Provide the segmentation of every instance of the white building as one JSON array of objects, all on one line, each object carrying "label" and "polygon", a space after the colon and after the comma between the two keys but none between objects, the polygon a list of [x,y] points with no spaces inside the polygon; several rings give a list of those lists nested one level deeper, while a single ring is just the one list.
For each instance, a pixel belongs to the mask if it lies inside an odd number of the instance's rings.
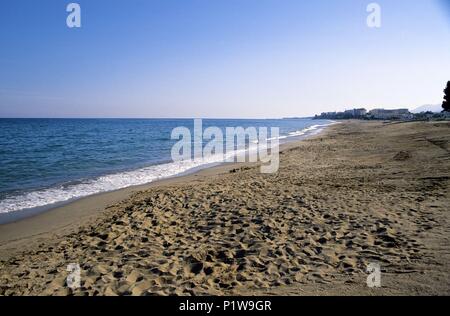
[{"label": "white building", "polygon": [[410,110],[406,109],[396,109],[392,110],[380,109],[374,109],[369,112],[369,116],[374,119],[391,120],[397,119],[404,120],[412,119],[413,118],[413,114],[408,111]]}]

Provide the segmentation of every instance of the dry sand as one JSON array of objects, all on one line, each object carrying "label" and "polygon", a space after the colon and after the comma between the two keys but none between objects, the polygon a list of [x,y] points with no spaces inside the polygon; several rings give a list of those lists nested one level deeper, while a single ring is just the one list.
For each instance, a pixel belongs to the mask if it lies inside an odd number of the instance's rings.
[{"label": "dry sand", "polygon": [[[450,295],[450,231],[449,212],[450,153],[450,122],[389,123],[356,121],[342,123],[311,139],[289,145],[282,153],[279,173],[272,175],[260,174],[257,165],[226,166],[144,187],[124,190],[82,200],[67,206],[16,223],[0,226],[0,295],[124,295],[350,295]],[[81,288],[73,291],[65,286],[68,263],[79,263],[81,267]],[[366,284],[368,263],[379,263],[382,269],[381,288],[369,288]]]}]

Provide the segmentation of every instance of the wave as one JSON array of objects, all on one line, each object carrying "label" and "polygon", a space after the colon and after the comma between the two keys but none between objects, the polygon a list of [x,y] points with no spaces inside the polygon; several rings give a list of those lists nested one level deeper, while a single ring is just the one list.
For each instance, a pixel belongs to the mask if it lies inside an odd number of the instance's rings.
[{"label": "wave", "polygon": [[212,156],[201,160],[187,161],[169,163],[151,166],[135,170],[106,175],[93,179],[83,181],[76,184],[67,184],[49,188],[29,192],[21,195],[8,197],[0,201],[0,213],[7,213],[20,210],[47,206],[48,205],[69,201],[73,199],[84,197],[96,194],[120,189],[149,183],[181,174],[190,170],[205,165],[220,162],[219,157]]},{"label": "wave", "polygon": [[[0,201],[0,213],[8,213],[21,210],[42,207],[46,207],[57,203],[61,203],[96,194],[150,183],[159,180],[179,175],[201,167],[205,167],[223,162],[231,157],[245,154],[246,150],[251,150],[255,146],[251,146],[245,150],[239,150],[223,155],[213,155],[196,160],[185,161],[168,163],[150,166],[134,170],[106,175],[91,179],[82,181],[77,181],[71,183],[33,191],[14,196],[8,196]],[[328,124],[316,125],[285,135],[279,136],[278,139],[285,139],[291,137],[296,137],[318,132],[324,127],[334,123]],[[274,140],[274,138],[270,138],[267,140]]]}]

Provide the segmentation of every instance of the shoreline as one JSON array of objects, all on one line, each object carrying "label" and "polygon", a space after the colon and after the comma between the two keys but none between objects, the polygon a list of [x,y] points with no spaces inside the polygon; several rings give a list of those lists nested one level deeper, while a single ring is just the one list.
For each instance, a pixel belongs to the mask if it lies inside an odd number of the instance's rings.
[{"label": "shoreline", "polygon": [[[100,200],[92,204],[98,211],[79,218],[73,223],[64,225],[63,221],[70,221],[68,209],[29,220],[47,227],[47,232],[30,235],[31,224],[15,223],[16,239],[0,246],[0,295],[285,295],[448,295],[450,271],[450,216],[448,212],[450,179],[449,158],[450,146],[449,122],[411,122],[403,123],[346,121],[329,128],[320,134],[284,147],[280,154],[280,168],[278,174],[260,174],[258,164],[234,164],[203,170],[196,174],[152,184],[133,192],[102,210]],[[79,263],[81,272],[81,287],[74,290],[68,289],[65,283],[68,263]],[[374,263],[380,264],[381,288],[370,288],[367,284],[367,267]],[[29,236],[16,236],[20,229]],[[50,226],[59,221],[59,228]]]},{"label": "shoreline", "polygon": [[[222,174],[227,173],[231,170],[253,166],[259,166],[260,162],[252,163],[228,163],[224,162],[214,166],[198,167],[171,177],[144,184],[128,187],[78,198],[72,201],[61,202],[59,206],[51,207],[41,211],[33,211],[28,215],[19,216],[12,220],[0,220],[0,259],[5,259],[17,252],[13,249],[34,247],[38,243],[55,234],[64,235],[75,231],[78,227],[88,224],[110,207],[126,200],[136,193],[153,188],[181,184]],[[312,134],[301,136],[297,139],[280,144],[280,154],[285,151],[298,146],[303,141],[324,135],[339,122],[333,122]]]},{"label": "shoreline", "polygon": [[[188,175],[194,174],[202,170],[212,168],[231,163],[220,161],[214,161],[210,162],[203,162],[178,173],[172,175],[162,176],[161,178],[144,183],[130,185],[104,191],[83,195],[49,204],[27,208],[18,209],[13,211],[0,212],[0,225],[12,223],[32,217],[36,216],[43,213],[69,205],[83,199],[90,197],[94,197],[98,195],[115,192],[123,190],[144,187],[148,184],[163,181],[169,179],[181,177]],[[291,143],[294,143],[306,139],[322,132],[329,127],[339,123],[335,121],[329,120],[329,123],[324,125],[314,125],[301,130],[305,133],[298,135],[284,135],[280,136],[279,141],[280,148]],[[127,172],[130,172],[154,167],[163,166],[170,163],[168,162],[165,163],[143,166],[137,169],[131,169]],[[116,173],[102,175],[105,176],[110,176]],[[39,188],[35,190],[39,192]],[[312,126],[314,128],[310,130]]]}]

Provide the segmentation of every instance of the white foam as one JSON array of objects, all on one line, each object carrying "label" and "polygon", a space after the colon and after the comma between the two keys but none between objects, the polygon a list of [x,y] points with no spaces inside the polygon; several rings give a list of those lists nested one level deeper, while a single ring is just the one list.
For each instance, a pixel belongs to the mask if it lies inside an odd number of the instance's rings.
[{"label": "white foam", "polygon": [[72,185],[54,187],[46,189],[34,191],[21,195],[9,197],[0,201],[0,213],[6,213],[20,210],[46,206],[55,203],[62,202],[95,194],[148,183],[180,174],[202,165],[218,162],[222,160],[219,156],[212,156],[202,160],[186,161],[169,163],[151,166],[135,170],[106,175],[80,183]]},{"label": "white foam", "polygon": [[[74,199],[96,194],[149,183],[162,179],[178,175],[199,167],[216,163],[220,163],[234,156],[245,154],[246,150],[241,149],[225,155],[214,155],[201,159],[190,161],[175,162],[151,166],[135,170],[106,175],[77,184],[54,187],[30,192],[20,195],[8,197],[0,201],[0,213],[7,213],[21,210],[47,206],[52,204],[64,202]],[[291,133],[287,136],[280,136],[279,139],[283,139],[294,136],[299,136],[314,132],[319,132],[321,128],[332,124],[322,125],[315,125],[296,132]],[[251,151],[255,149],[256,145],[252,144],[247,150]]]}]

